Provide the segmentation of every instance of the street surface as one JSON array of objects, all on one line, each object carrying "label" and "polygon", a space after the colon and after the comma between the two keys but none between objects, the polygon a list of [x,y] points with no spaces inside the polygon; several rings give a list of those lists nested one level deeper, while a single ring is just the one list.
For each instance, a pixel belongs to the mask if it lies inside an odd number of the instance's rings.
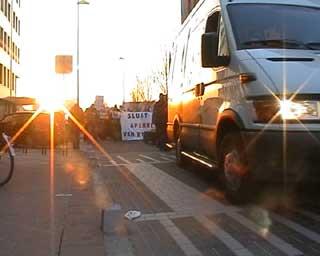
[{"label": "street surface", "polygon": [[[70,150],[67,154],[58,149],[55,153],[54,172],[50,166],[50,153],[42,154],[40,150],[31,150],[26,154],[19,150],[16,157],[16,168],[12,181],[0,190],[0,240],[1,256],[46,255],[80,256],[85,255],[117,256],[184,255],[191,256],[210,255],[235,256],[284,255],[320,255],[320,213],[317,195],[297,195],[279,185],[271,185],[258,195],[254,192],[249,204],[240,206],[231,205],[224,196],[223,188],[216,180],[212,172],[191,163],[185,170],[175,166],[175,157],[173,152],[161,152],[153,146],[138,142],[108,142],[100,142],[106,152],[101,152],[93,146],[83,143],[80,152]],[[128,220],[123,216],[130,210],[140,211],[141,216],[133,220]]]}]

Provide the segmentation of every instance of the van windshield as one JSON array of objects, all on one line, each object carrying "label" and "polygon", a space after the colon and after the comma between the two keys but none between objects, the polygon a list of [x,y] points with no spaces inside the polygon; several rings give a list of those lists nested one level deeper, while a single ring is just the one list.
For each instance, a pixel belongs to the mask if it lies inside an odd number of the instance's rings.
[{"label": "van windshield", "polygon": [[319,30],[320,18],[320,9],[318,8],[289,5],[271,4],[232,4],[228,6],[228,11],[230,18],[238,49],[276,48],[320,50],[320,34]]}]

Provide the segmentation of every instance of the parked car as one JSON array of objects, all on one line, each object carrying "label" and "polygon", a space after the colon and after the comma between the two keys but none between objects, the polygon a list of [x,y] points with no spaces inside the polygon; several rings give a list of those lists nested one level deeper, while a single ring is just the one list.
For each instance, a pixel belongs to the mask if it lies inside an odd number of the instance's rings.
[{"label": "parked car", "polygon": [[[24,112],[18,112],[7,115],[0,121],[0,131],[5,133],[12,137],[16,135],[22,128],[23,130],[14,142],[15,146],[40,147],[45,147],[49,146],[50,128],[50,114],[46,112],[41,112],[27,125],[26,125],[35,113],[34,111],[28,111]],[[64,138],[65,132],[64,133],[65,121],[64,114],[59,112],[55,113],[54,131],[55,145],[62,143]],[[24,126],[26,126],[24,130]]]}]

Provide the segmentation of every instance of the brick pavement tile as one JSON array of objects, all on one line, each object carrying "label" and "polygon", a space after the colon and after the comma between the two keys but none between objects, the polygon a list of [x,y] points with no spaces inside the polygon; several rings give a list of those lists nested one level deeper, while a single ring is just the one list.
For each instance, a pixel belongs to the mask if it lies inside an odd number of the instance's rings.
[{"label": "brick pavement tile", "polygon": [[131,242],[135,255],[152,255],[156,256],[171,255],[179,256],[184,254],[177,244],[166,230],[160,223],[159,221],[147,221],[143,222],[128,222],[129,238]]},{"label": "brick pavement tile", "polygon": [[232,237],[236,239],[255,255],[263,255],[267,256],[272,255],[280,256],[285,254],[260,236],[250,230],[232,218],[224,214],[218,214],[207,217],[211,220],[217,224],[222,229],[232,235]]},{"label": "brick pavement tile", "polygon": [[33,228],[29,226],[23,225],[18,224],[20,223],[16,223],[0,222],[1,229],[0,236],[0,246],[1,250],[0,255],[3,256],[12,255],[16,256],[35,255],[49,255],[53,252],[55,253],[57,250],[59,242],[59,235],[62,229],[57,227],[53,228],[51,227],[50,231],[46,230]]},{"label": "brick pavement tile", "polygon": [[[296,248],[302,252],[306,255],[320,255],[320,240],[318,243],[311,240],[301,234],[281,223],[277,221],[275,221],[271,216],[270,220],[271,225],[268,228],[269,232],[279,237],[289,244]],[[244,210],[241,214],[259,225],[260,224],[255,221],[258,221],[254,218],[249,210]]]},{"label": "brick pavement tile", "polygon": [[[152,213],[169,212],[172,210],[152,192],[138,179],[132,174],[124,167],[109,167],[106,172],[101,171],[101,174],[105,181],[105,185],[113,201],[121,205],[124,210],[138,210],[145,214],[146,213]],[[110,169],[114,170],[116,171],[110,171]]]},{"label": "brick pavement tile", "polygon": [[319,220],[318,220],[315,218],[313,218],[304,214],[302,214],[296,211],[291,211],[287,210],[286,212],[278,212],[279,215],[281,215],[287,219],[299,224],[312,231],[316,233],[320,234],[320,225]]},{"label": "brick pavement tile", "polygon": [[213,200],[205,195],[160,170],[152,165],[145,163],[138,166],[131,165],[127,167],[130,172],[140,180],[156,195],[170,207],[175,211],[179,212],[181,211],[185,213],[193,214],[202,213],[200,214],[216,212],[228,209],[224,205],[216,200]]},{"label": "brick pavement tile", "polygon": [[192,217],[186,217],[184,218],[177,218],[172,220],[175,225],[185,234],[197,249],[204,255],[215,255],[234,256],[233,252],[227,247],[218,239],[208,231],[207,232],[206,227],[203,226]]},{"label": "brick pavement tile", "polygon": [[[35,151],[23,156],[17,161],[14,176],[11,182],[1,190],[0,200],[6,207],[0,207],[0,238],[1,256],[23,256],[30,255],[34,256],[55,255],[59,247],[61,233],[64,228],[62,246],[65,250],[63,255],[104,255],[104,248],[103,235],[100,230],[100,224],[101,216],[100,209],[97,205],[97,193],[94,189],[91,173],[86,158],[76,153],[71,153],[66,157],[56,155],[54,177],[50,177],[48,155],[44,156]],[[63,196],[57,197],[56,194],[71,194],[67,197]],[[53,180],[54,188],[50,187]]]},{"label": "brick pavement tile", "polygon": [[105,250],[104,246],[83,246],[75,245],[77,246],[72,246],[64,247],[61,251],[60,256],[101,256],[105,256]]},{"label": "brick pavement tile", "polygon": [[131,243],[128,238],[120,237],[105,237],[104,244],[105,242],[105,251],[107,256],[122,256],[120,255],[134,256],[133,248]]}]

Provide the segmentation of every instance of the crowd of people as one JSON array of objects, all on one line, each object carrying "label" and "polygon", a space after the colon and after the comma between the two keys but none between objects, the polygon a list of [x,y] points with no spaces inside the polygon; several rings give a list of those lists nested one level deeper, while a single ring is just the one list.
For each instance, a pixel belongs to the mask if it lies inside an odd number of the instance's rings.
[{"label": "crowd of people", "polygon": [[[81,133],[83,135],[84,141],[88,141],[92,139],[91,136],[96,140],[103,140],[107,138],[110,138],[114,140],[121,140],[121,123],[120,125],[121,109],[116,105],[111,108],[106,108],[102,115],[96,108],[94,104],[87,108],[83,111],[79,105],[74,104],[70,110],[70,115],[67,121],[67,135],[72,144],[74,149],[79,149]],[[159,148],[161,150],[165,150],[167,138],[166,134],[167,118],[167,96],[163,94],[159,94],[159,100],[154,105],[152,110],[148,107],[148,112],[152,111],[152,122],[155,128],[154,137],[156,138],[155,143]]]},{"label": "crowd of people", "polygon": [[[115,105],[114,107],[106,109],[103,118],[93,104],[84,111],[76,104],[70,109],[71,116],[68,119],[68,136],[72,142],[73,148],[78,149],[80,141],[80,134],[82,133],[85,141],[89,141],[91,136],[96,140],[103,139],[109,137],[115,140],[120,140],[121,136],[120,121],[120,109]],[[81,127],[85,129],[81,129]]]}]

